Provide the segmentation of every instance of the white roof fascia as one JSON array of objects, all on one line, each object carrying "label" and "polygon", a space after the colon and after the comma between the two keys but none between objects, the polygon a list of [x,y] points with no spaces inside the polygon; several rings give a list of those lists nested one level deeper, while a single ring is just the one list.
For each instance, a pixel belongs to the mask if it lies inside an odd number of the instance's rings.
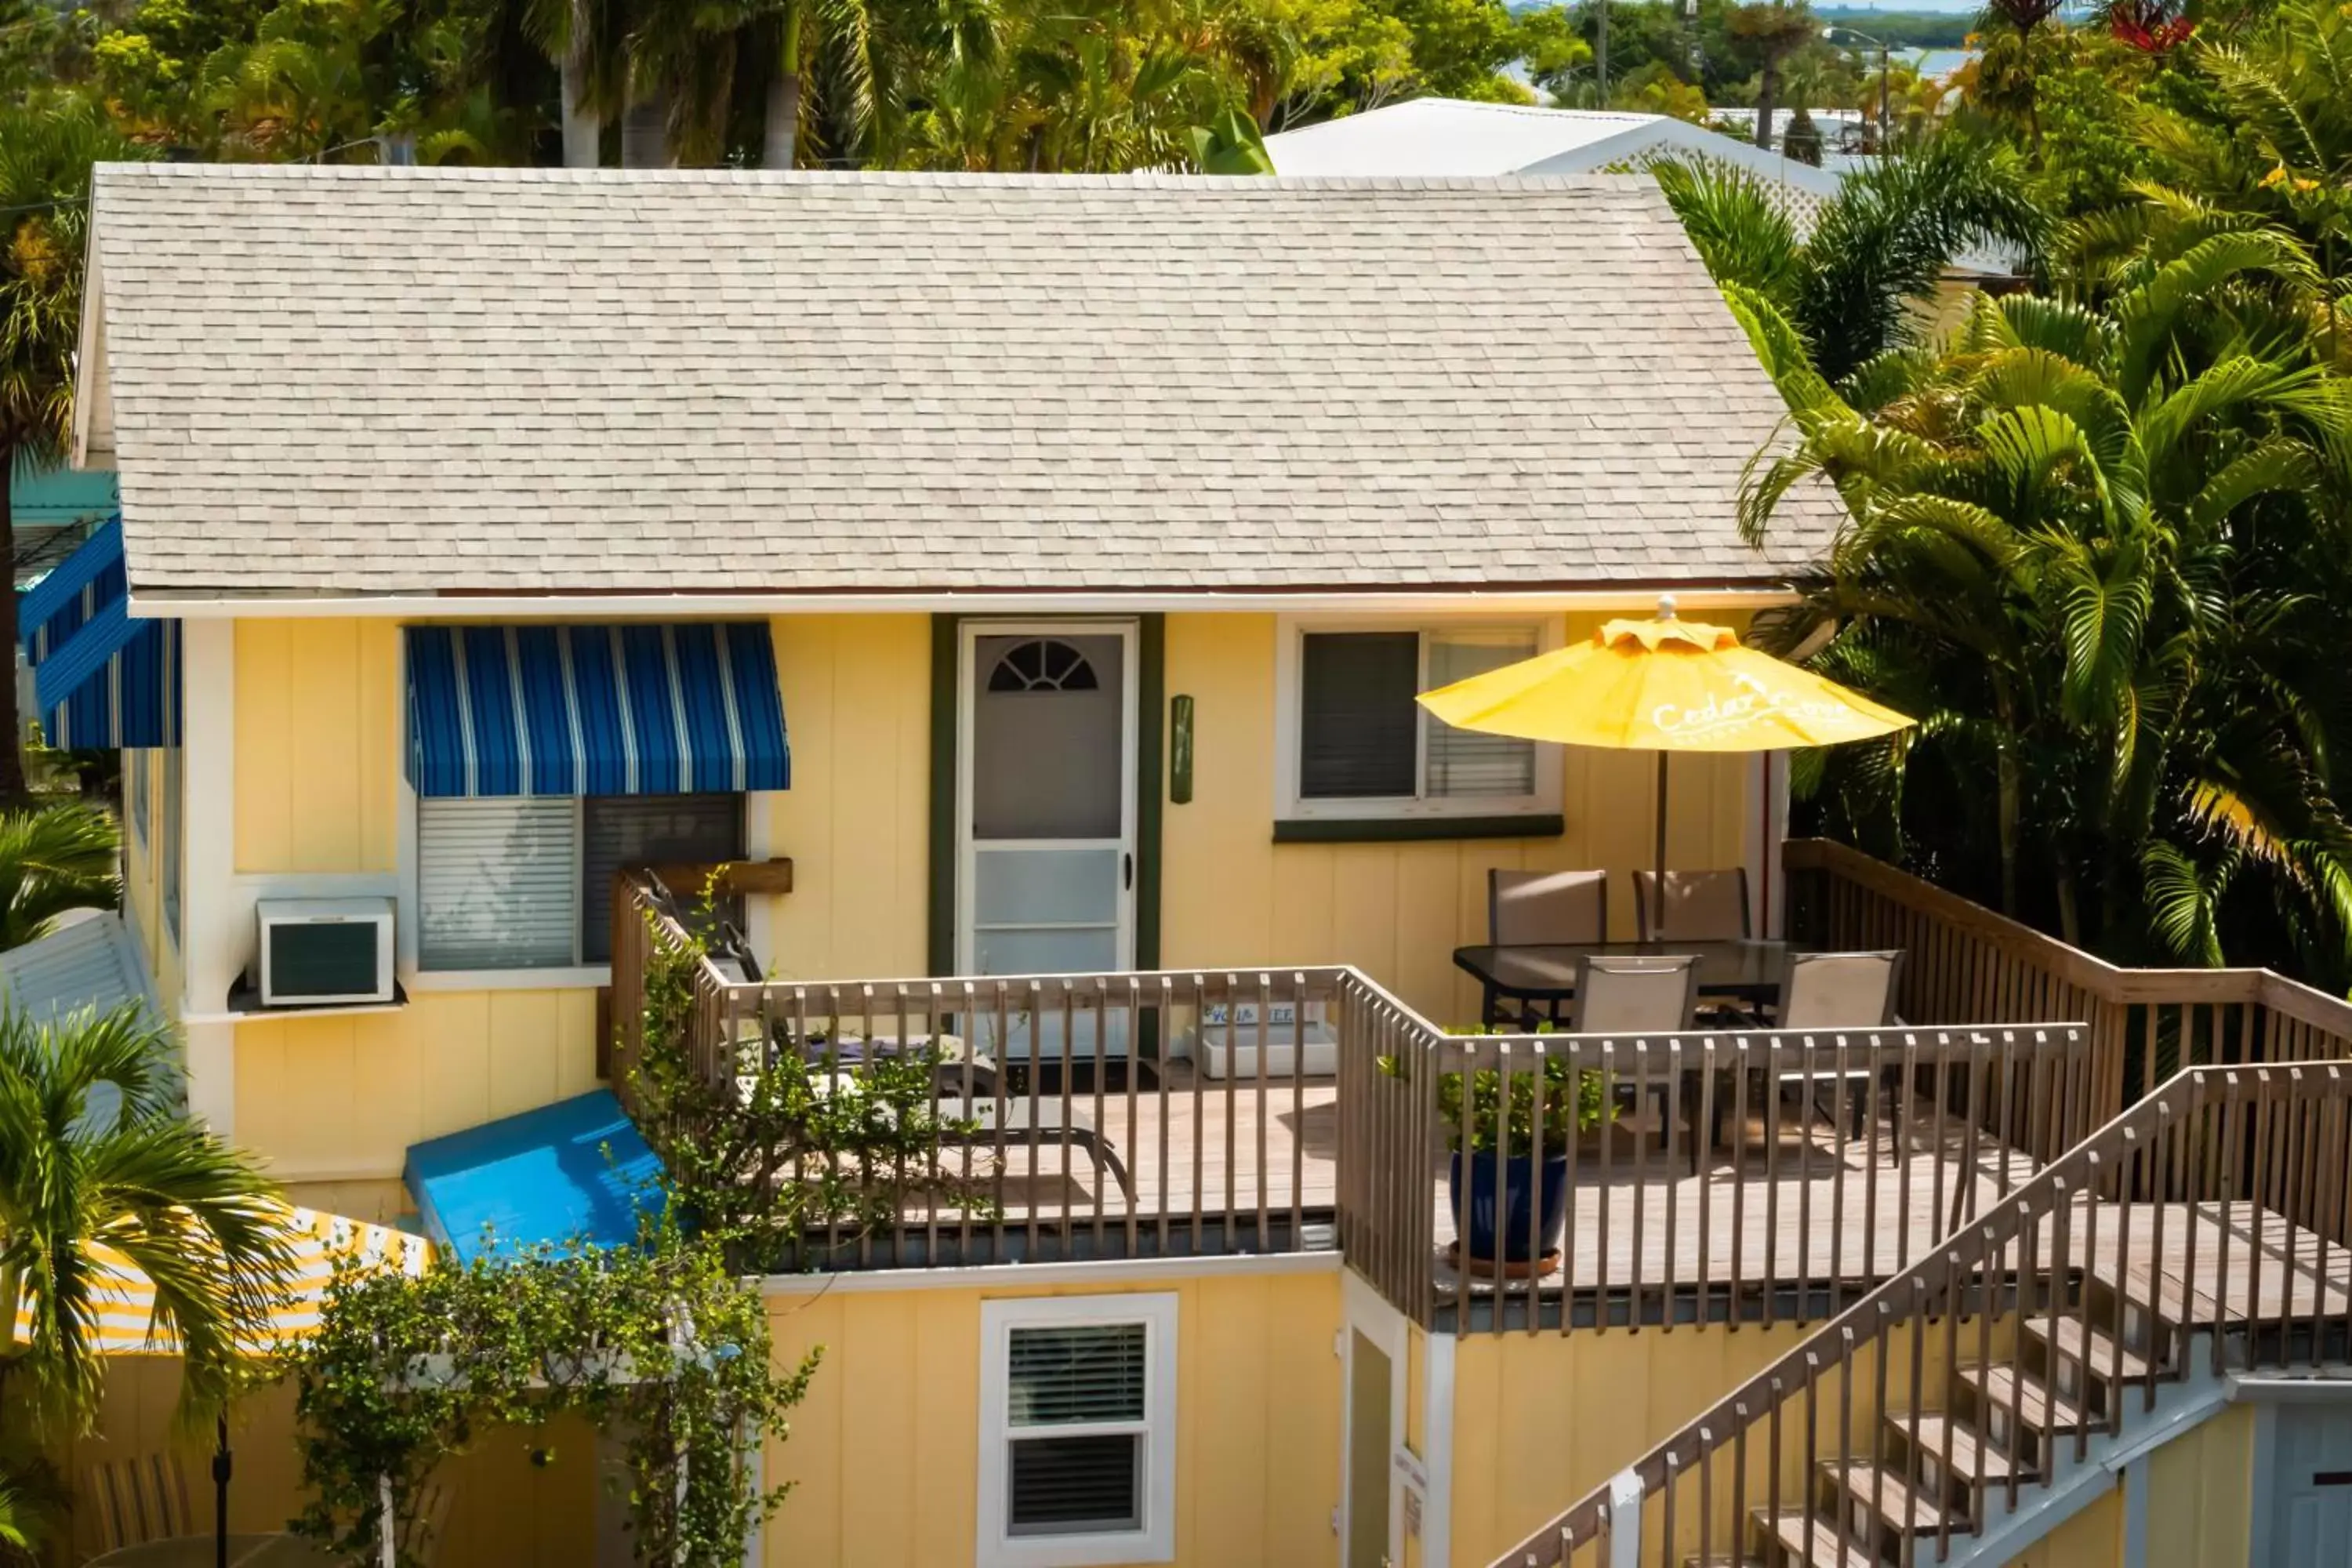
[{"label": "white roof fascia", "polygon": [[1800,595],[1782,584],[1652,584],[1618,587],[1501,592],[1377,590],[1360,593],[1076,593],[645,595],[250,596],[197,595],[132,592],[129,610],[133,617],[198,619],[329,618],[463,619],[506,618],[615,620],[632,618],[687,619],[727,616],[961,613],[995,615],[1291,613],[1384,614],[1532,612],[1651,612],[1662,594],[1672,594],[1683,609],[1758,609],[1794,604]]},{"label": "white roof fascia", "polygon": [[1667,146],[1748,170],[1764,179],[1784,183],[1825,199],[1836,196],[1843,186],[1840,175],[1678,120],[1662,118],[1658,125],[1629,129],[1605,140],[1560,153],[1520,172],[1530,176],[1594,172],[1625,159],[1638,157]]}]

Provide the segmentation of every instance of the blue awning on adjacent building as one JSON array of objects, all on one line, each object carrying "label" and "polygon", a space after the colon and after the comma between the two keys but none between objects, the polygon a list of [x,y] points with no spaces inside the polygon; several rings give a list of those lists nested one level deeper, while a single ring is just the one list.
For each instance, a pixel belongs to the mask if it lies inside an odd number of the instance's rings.
[{"label": "blue awning on adjacent building", "polygon": [[174,748],[182,743],[181,686],[181,624],[178,620],[132,619],[126,614],[127,601],[117,600],[36,669],[36,686],[47,744],[60,748]]},{"label": "blue awning on adjacent building", "polygon": [[118,520],[103,525],[58,567],[19,597],[20,634],[28,661],[36,669],[36,693],[47,744],[62,748],[149,748],[181,744],[180,625],[175,621],[130,616],[121,525]]},{"label": "blue awning on adjacent building", "polygon": [[423,796],[626,795],[777,790],[790,787],[789,751],[772,647],[765,623],[682,623],[656,625],[416,626],[406,630],[410,782]]},{"label": "blue awning on adjacent building", "polygon": [[599,1090],[409,1148],[403,1177],[432,1240],[452,1248],[462,1262],[541,1245],[630,1246],[639,1240],[639,1215],[657,1213],[663,1202],[663,1166],[610,1091]]},{"label": "blue awning on adjacent building", "polygon": [[128,592],[120,519],[100,525],[68,557],[21,595],[18,605],[18,634],[29,663],[37,666],[67,642],[106,605],[124,599]]}]

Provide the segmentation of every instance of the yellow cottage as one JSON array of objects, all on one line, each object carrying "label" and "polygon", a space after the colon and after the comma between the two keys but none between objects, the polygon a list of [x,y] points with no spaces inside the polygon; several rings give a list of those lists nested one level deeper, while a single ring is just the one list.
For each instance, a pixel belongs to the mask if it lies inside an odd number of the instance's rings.
[{"label": "yellow cottage", "polygon": [[[1832,846],[1785,844],[1786,771],[1771,759],[1677,759],[1665,840],[1715,902],[1635,907],[1654,831],[1652,761],[1456,732],[1421,715],[1415,694],[1649,610],[1660,594],[1735,627],[1784,602],[1834,528],[1832,497],[1805,497],[1762,548],[1734,526],[1743,468],[1779,426],[1778,398],[1647,178],[1326,181],[137,165],[98,175],[77,458],[121,473],[122,513],[38,605],[40,699],[54,725],[125,750],[131,928],[184,1040],[192,1110],[265,1157],[299,1203],[466,1241],[471,1209],[435,1184],[491,1131],[602,1101],[673,886],[716,864],[736,942],[700,972],[709,1060],[744,1027],[800,1048],[954,1047],[940,1087],[982,1130],[937,1154],[990,1198],[812,1243],[808,1270],[766,1281],[780,1352],[827,1352],[793,1437],[761,1461],[797,1488],[752,1553],[767,1564],[1420,1564],[1961,1560],[2069,1565],[2318,1562],[2352,1436],[2325,1373],[2346,1352],[2345,1100],[2333,1068],[2347,1010],[2271,976],[2205,975],[2168,991]],[[1693,949],[1707,1001],[1797,1004],[1794,951],[1900,952],[1878,1013],[1836,1027],[1580,1029],[1574,952],[1641,937]],[[588,1466],[541,1471],[490,1447],[459,1468],[445,1562],[626,1561]],[[1550,1134],[1538,1238],[1528,1163],[1480,1156],[1511,1138],[1462,1086],[1538,1076],[1610,1108],[1601,1125]],[[282,1407],[257,1410],[240,1523],[263,1529],[291,1508]],[[2178,1158],[2260,1113],[2298,1173]],[[155,1443],[155,1388],[121,1376],[107,1442]],[[1496,930],[1528,886],[1573,894],[1530,938]],[[2152,1093],[2158,1037],[2192,1072],[2193,1099]]]}]

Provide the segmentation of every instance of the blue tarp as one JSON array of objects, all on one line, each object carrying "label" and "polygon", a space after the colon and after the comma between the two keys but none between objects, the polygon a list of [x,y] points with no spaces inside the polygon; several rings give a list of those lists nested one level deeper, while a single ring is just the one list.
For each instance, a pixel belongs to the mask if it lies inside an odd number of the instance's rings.
[{"label": "blue tarp", "polygon": [[403,1177],[432,1240],[452,1247],[460,1260],[511,1253],[535,1244],[633,1245],[638,1237],[640,1213],[656,1211],[662,1201],[663,1167],[610,1090],[599,1090],[409,1148]]}]

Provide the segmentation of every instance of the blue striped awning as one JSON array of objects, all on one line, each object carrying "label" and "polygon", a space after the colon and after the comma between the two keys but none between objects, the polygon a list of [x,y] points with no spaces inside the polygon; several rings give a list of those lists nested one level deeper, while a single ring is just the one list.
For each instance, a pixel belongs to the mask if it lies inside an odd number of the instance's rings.
[{"label": "blue striped awning", "polygon": [[94,617],[53,651],[36,669],[37,700],[43,715],[44,735],[48,745],[64,749],[173,747],[181,744],[181,625],[176,619],[131,618],[126,599],[119,598],[101,607]]},{"label": "blue striped awning", "polygon": [[780,790],[790,786],[789,751],[769,626],[751,622],[646,625],[413,626],[406,633],[410,781],[421,796],[627,795]]},{"label": "blue striped awning", "polygon": [[18,634],[29,663],[37,667],[109,604],[123,599],[128,595],[121,524],[118,518],[100,526],[68,557],[21,595],[18,605]]},{"label": "blue striped awning", "polygon": [[36,669],[36,692],[47,743],[60,748],[152,748],[181,744],[179,624],[174,620],[132,618],[130,613],[120,519],[100,525],[76,551],[18,598],[19,633],[27,661]]}]

